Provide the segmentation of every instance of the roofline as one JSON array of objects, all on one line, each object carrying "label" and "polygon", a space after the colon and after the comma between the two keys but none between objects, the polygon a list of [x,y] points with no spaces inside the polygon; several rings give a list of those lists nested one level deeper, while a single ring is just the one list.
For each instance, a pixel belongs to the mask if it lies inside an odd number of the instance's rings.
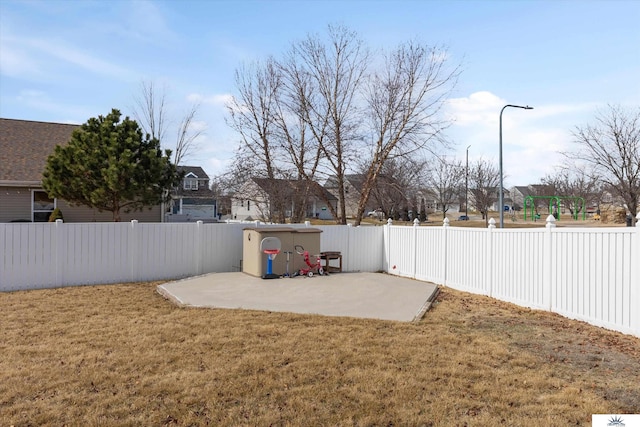
[{"label": "roofline", "polygon": [[4,180],[0,180],[0,186],[5,187],[34,187],[32,186],[42,187],[42,182],[40,181],[26,181]]},{"label": "roofline", "polygon": [[0,117],[0,119],[7,120],[24,122],[37,123],[49,124],[62,125],[77,127],[83,126],[80,124],[69,123],[55,122],[51,122],[35,120],[21,119],[17,119],[4,117]]}]

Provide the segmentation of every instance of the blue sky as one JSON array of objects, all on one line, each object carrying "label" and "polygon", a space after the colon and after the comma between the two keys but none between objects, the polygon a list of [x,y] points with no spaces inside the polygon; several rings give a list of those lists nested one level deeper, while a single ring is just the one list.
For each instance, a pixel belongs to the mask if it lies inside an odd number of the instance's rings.
[{"label": "blue sky", "polygon": [[310,34],[325,34],[328,24],[343,24],[358,33],[371,49],[389,49],[404,41],[418,40],[430,45],[446,45],[451,63],[463,66],[460,81],[446,107],[446,114],[456,121],[447,134],[454,146],[451,154],[464,162],[466,147],[470,145],[469,159],[498,160],[498,122],[500,109],[506,104],[532,105],[534,110],[507,109],[503,116],[505,185],[524,185],[538,181],[562,160],[559,152],[571,148],[572,130],[593,120],[596,112],[610,104],[640,106],[640,1],[469,1],[377,1],[373,0],[295,1],[188,1],[65,0],[28,1],[0,0],[0,117],[79,124],[117,108],[129,116],[143,79],[166,88],[169,115],[178,120],[194,100],[201,102],[197,123],[205,132],[199,142],[200,150],[187,163],[202,166],[211,176],[223,172],[238,139],[225,123],[225,103],[235,92],[234,71],[245,63],[283,54],[292,43]]}]

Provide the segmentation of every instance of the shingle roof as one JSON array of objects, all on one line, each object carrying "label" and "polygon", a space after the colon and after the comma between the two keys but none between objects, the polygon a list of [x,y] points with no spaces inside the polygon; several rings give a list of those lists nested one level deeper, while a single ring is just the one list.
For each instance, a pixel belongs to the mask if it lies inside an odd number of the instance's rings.
[{"label": "shingle roof", "polygon": [[[363,182],[364,184],[365,175],[363,174],[344,174],[344,181],[350,183],[358,192],[362,192]],[[325,188],[332,189],[336,189],[338,186],[337,182],[337,178],[334,174],[334,176],[329,177],[325,183]]]},{"label": "shingle roof", "polygon": [[530,188],[526,186],[515,186],[514,188],[516,189],[525,197],[526,197],[533,194]]},{"label": "shingle roof", "polygon": [[214,195],[213,191],[208,187],[209,183],[209,178],[201,166],[176,166],[178,172],[184,172],[185,176],[192,172],[199,180],[206,180],[206,186],[199,185],[197,190],[184,190],[182,183],[175,189],[174,194],[191,198],[199,198],[212,199]]},{"label": "shingle roof", "polygon": [[192,173],[199,179],[209,179],[209,177],[203,169],[199,166],[177,166],[177,169],[179,172],[184,171],[185,175]]},{"label": "shingle roof", "polygon": [[64,124],[0,118],[0,181],[28,181],[37,182],[41,181],[48,156],[52,154],[56,145],[65,144],[70,140],[72,132],[80,125]]},{"label": "shingle roof", "polygon": [[323,197],[328,200],[337,200],[336,197],[329,192],[315,181],[279,179],[257,178],[253,178],[253,181],[263,190],[271,196],[276,195],[281,198],[290,198],[296,194],[304,194],[307,185],[310,193],[319,197]]}]

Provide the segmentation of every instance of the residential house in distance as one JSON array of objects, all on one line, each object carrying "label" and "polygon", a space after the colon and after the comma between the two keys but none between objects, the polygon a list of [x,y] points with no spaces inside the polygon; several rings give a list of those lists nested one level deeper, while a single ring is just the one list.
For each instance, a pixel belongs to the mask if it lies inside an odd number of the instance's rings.
[{"label": "residential house in distance", "polygon": [[279,218],[289,219],[299,214],[304,218],[333,219],[327,200],[335,209],[336,203],[336,198],[317,183],[312,181],[279,179],[251,178],[241,186],[232,198],[231,215],[233,219],[242,220],[250,220],[275,221]]},{"label": "residential house in distance", "polygon": [[[534,184],[526,186],[514,186],[509,191],[510,198],[512,201],[512,208],[517,211],[523,210],[525,201],[528,197],[543,196],[551,196],[555,195],[552,187],[548,185],[538,184]],[[533,206],[536,211],[540,210],[549,213],[549,200],[539,199],[537,200],[533,200],[533,205],[529,201],[528,206],[529,210]]]},{"label": "residential house in distance", "polygon": [[[0,222],[46,222],[55,208],[60,208],[65,222],[112,222],[112,212],[103,212],[84,206],[72,206],[66,200],[50,199],[42,187],[42,177],[48,157],[56,146],[68,143],[74,130],[78,129],[79,125],[20,120],[0,118]],[[136,219],[142,222],[161,222],[163,218],[163,210],[160,205],[139,212],[121,213],[121,221]]]},{"label": "residential house in distance", "polygon": [[[433,214],[438,213],[442,214],[443,207],[437,189],[433,188],[422,188],[416,192],[415,196],[417,200],[418,215],[422,206],[425,208],[426,214]],[[445,202],[447,206],[447,214],[464,212],[459,195],[457,194],[451,196],[450,200],[446,200]]]},{"label": "residential house in distance", "polygon": [[513,202],[513,209],[517,211],[523,209],[524,205],[524,201],[527,197],[535,195],[534,190],[528,186],[514,186],[509,191],[511,198]]},{"label": "residential house in distance", "polygon": [[[345,214],[347,218],[352,218],[357,217],[358,205],[363,187],[365,177],[364,174],[345,174],[344,179],[345,207]],[[332,194],[339,203],[338,199],[339,189],[338,181],[336,175],[328,178],[323,187]],[[380,207],[370,199],[364,210],[363,215],[367,215],[367,212],[374,211]],[[340,212],[340,207],[338,204],[337,208],[337,212]]]},{"label": "residential house in distance", "polygon": [[[499,197],[500,191],[499,187],[487,187],[485,188],[469,188],[468,198],[469,210],[473,210],[478,211],[480,206],[487,202],[489,212],[499,212]],[[504,210],[509,211],[513,210],[513,202],[507,188],[503,188],[503,196]]]},{"label": "residential house in distance", "polygon": [[209,222],[213,222],[217,221],[217,207],[214,194],[209,185],[209,177],[200,166],[177,166],[178,172],[184,173],[184,177],[180,185],[172,191],[171,200],[167,207],[167,213],[165,217],[167,222],[194,222],[198,221]]}]

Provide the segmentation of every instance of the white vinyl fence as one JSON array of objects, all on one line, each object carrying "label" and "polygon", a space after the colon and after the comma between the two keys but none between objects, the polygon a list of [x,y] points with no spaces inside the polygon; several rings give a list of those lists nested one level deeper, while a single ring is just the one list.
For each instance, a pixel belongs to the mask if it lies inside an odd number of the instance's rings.
[{"label": "white vinyl fence", "polygon": [[545,228],[523,229],[480,229],[447,227],[410,227],[387,225],[385,232],[385,270],[392,274],[429,281],[456,289],[486,295],[523,306],[550,311],[618,331],[640,336],[640,228],[558,228],[550,221]]},{"label": "white vinyl fence", "polygon": [[[600,326],[640,336],[640,228],[556,228],[550,222],[546,228],[524,229],[483,229],[448,227],[413,227],[389,225],[382,227],[316,226],[321,229],[321,251],[341,251],[343,256],[343,271],[382,271],[489,296],[523,306],[551,311]],[[214,224],[193,223],[153,224],[132,223],[22,223],[0,224],[0,291],[6,291],[77,285],[177,279],[212,272],[241,271],[243,229],[256,223]]]},{"label": "white vinyl fence", "polygon": [[[135,221],[128,223],[58,223],[22,223],[0,224],[0,291],[20,290],[78,285],[177,279],[206,273],[241,271],[243,229],[256,223],[211,224],[195,223],[139,223]],[[383,227],[322,226],[321,250],[343,252],[343,271],[380,271],[384,254]],[[292,225],[292,227],[304,227],[307,225]]]}]

